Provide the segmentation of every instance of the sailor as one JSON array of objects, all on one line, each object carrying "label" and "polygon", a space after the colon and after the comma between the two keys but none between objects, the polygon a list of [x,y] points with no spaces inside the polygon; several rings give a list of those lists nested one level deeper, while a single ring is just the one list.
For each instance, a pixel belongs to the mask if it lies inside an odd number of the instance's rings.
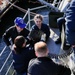
[{"label": "sailor", "polygon": [[19,35],[20,35],[24,36],[27,40],[28,42],[28,38],[27,37],[30,31],[26,28],[25,29],[26,25],[23,19],[24,18],[18,17],[16,17],[14,21],[15,25],[8,28],[3,35],[3,38],[5,42],[7,45],[7,46],[11,47],[11,42],[9,41],[10,37],[13,44],[14,43],[14,39]]},{"label": "sailor", "polygon": [[[31,31],[36,30],[36,31],[40,31],[44,33],[41,37],[43,37],[39,39],[41,40],[46,41],[49,39],[50,34],[50,30],[48,25],[44,24],[43,23],[43,16],[39,14],[36,14],[34,17],[34,19],[35,25],[32,26]],[[36,33],[36,35],[37,35],[37,34]],[[38,34],[38,36],[39,36],[39,35]]]},{"label": "sailor", "polygon": [[31,49],[31,46],[26,46],[26,41],[25,37],[21,36],[17,36],[14,41],[14,44],[12,48],[12,49],[13,58],[14,62],[13,64],[15,71],[16,69],[17,75],[26,75],[27,71],[28,64],[30,59],[35,58],[35,56],[34,49]]}]

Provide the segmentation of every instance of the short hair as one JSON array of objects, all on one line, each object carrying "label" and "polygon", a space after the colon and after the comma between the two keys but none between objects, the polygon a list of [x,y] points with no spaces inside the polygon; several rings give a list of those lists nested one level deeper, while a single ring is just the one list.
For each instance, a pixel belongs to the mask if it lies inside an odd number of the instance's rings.
[{"label": "short hair", "polygon": [[41,41],[36,43],[35,44],[34,46],[35,52],[43,53],[46,53],[47,51],[47,44],[44,42]]},{"label": "short hair", "polygon": [[34,17],[34,22],[36,19],[40,19],[42,21],[43,20],[43,16],[39,14],[36,14]]},{"label": "short hair", "polygon": [[26,42],[25,38],[22,36],[17,36],[14,41],[15,46],[19,48],[22,48],[22,46],[24,43],[25,42]]}]

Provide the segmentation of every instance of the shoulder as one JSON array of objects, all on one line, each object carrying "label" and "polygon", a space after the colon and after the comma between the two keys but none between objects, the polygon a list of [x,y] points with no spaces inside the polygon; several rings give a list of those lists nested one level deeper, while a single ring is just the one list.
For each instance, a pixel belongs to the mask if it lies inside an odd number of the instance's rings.
[{"label": "shoulder", "polygon": [[34,73],[32,72],[35,72],[33,71],[38,72],[39,68],[40,70],[39,60],[38,62],[37,58],[34,58],[30,60],[28,67],[28,72]]},{"label": "shoulder", "polygon": [[10,27],[5,31],[10,31],[16,28],[14,27],[16,26],[12,26]]},{"label": "shoulder", "polygon": [[29,29],[28,28],[24,28],[24,30],[29,31]]},{"label": "shoulder", "polygon": [[26,46],[24,49],[23,55],[24,54],[25,54],[31,58],[36,56],[35,55],[34,48],[31,46]]},{"label": "shoulder", "polygon": [[46,26],[48,24],[43,23],[41,24]]},{"label": "shoulder", "polygon": [[30,71],[34,69],[36,65],[35,60],[36,62],[36,58],[34,58],[30,60],[28,67],[28,71]]},{"label": "shoulder", "polygon": [[29,67],[33,67],[37,66],[37,65],[39,61],[38,62],[37,58],[34,58],[30,60],[28,68]]},{"label": "shoulder", "polygon": [[65,74],[70,75],[71,73],[71,72],[70,68],[66,67],[67,66],[59,65],[57,64],[59,71],[61,75],[64,74],[62,75],[67,75]]},{"label": "shoulder", "polygon": [[38,27],[35,25],[33,25],[31,29],[32,31],[32,29],[36,29]]},{"label": "shoulder", "polygon": [[50,27],[46,24],[42,24],[43,27]]},{"label": "shoulder", "polygon": [[49,31],[49,26],[46,24],[42,24],[42,28],[48,31]]},{"label": "shoulder", "polygon": [[30,29],[24,28],[22,32],[25,34],[29,34],[30,31],[28,30]]},{"label": "shoulder", "polygon": [[28,74],[33,75],[44,75],[42,74],[41,74],[40,70],[41,70],[38,64],[37,58],[30,60],[28,67]]}]

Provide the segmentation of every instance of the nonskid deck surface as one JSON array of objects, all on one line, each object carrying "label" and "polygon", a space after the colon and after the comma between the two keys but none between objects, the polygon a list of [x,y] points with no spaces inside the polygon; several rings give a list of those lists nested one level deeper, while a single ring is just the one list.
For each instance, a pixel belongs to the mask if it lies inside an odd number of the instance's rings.
[{"label": "nonskid deck surface", "polygon": [[60,44],[55,44],[55,41],[58,37],[59,33],[58,29],[52,29],[51,27],[50,32],[51,32],[49,41],[47,43],[49,51],[49,52],[55,54],[59,54],[60,52]]},{"label": "nonskid deck surface", "polygon": [[59,30],[57,29],[51,28],[50,30],[51,32],[49,41],[47,43],[48,48],[49,52],[50,53],[54,55],[62,56],[61,55],[63,56],[59,58],[52,58],[52,60],[56,63],[67,66],[68,67],[72,70],[74,70],[75,66],[74,67],[75,63],[75,57],[73,52],[69,55],[65,55],[66,53],[66,51],[61,49],[61,44],[56,44],[55,41],[59,36]]}]

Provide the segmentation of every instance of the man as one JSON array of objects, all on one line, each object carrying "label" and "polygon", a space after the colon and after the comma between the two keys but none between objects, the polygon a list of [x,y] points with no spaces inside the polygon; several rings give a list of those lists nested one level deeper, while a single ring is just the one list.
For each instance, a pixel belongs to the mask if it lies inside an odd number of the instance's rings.
[{"label": "man", "polygon": [[12,48],[13,59],[14,61],[13,65],[15,70],[17,73],[17,75],[26,75],[27,71],[28,64],[30,59],[35,58],[34,48],[33,50],[31,47],[32,46],[26,46],[26,39],[22,36],[17,36],[14,41],[14,44]]},{"label": "man", "polygon": [[47,44],[43,42],[39,41],[41,42],[37,42],[34,46],[35,50],[35,56],[36,54],[37,58],[33,59],[29,62],[28,70],[28,74],[26,75],[71,75],[71,73],[70,69],[60,65],[56,64],[48,57],[48,53]]},{"label": "man", "polygon": [[24,36],[28,41],[27,37],[30,31],[24,27],[26,27],[26,24],[25,24],[23,19],[21,17],[17,17],[14,21],[15,25],[10,27],[10,28],[7,29],[3,35],[3,38],[5,42],[7,45],[8,46],[12,45],[11,44],[9,40],[10,37],[11,39],[11,40],[14,44],[14,39],[19,35],[20,35]]}]

